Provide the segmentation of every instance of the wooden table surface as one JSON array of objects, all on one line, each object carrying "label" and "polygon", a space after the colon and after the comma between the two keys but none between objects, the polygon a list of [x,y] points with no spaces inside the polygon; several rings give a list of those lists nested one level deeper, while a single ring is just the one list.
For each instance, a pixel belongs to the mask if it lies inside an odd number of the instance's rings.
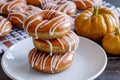
[{"label": "wooden table surface", "polygon": [[[108,55],[108,63],[106,69],[104,71],[96,80],[120,80],[120,55],[119,57],[117,56],[112,56]],[[1,67],[1,61],[0,63],[0,80],[11,80],[3,71]],[[104,0],[108,2],[109,2],[117,7],[120,7],[120,0]],[[0,54],[0,61],[2,57],[2,54]]]}]

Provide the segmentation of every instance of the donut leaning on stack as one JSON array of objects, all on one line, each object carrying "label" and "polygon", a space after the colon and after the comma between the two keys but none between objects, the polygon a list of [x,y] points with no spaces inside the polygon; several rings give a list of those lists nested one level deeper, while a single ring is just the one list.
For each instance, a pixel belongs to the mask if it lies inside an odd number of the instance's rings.
[{"label": "donut leaning on stack", "polygon": [[22,29],[23,27],[22,26],[24,21],[26,17],[33,13],[35,13],[39,11],[41,11],[41,9],[37,7],[35,7],[31,5],[25,5],[23,6],[18,6],[14,8],[9,12],[8,17],[8,18],[12,23],[15,27]]},{"label": "donut leaning on stack", "polygon": [[33,41],[35,48],[34,48],[30,51],[28,56],[29,62],[31,66],[32,67],[37,70],[41,72],[50,73],[57,73],[62,71],[68,68],[72,63],[74,56],[74,50],[76,49],[79,42],[78,36],[72,31],[70,30],[72,25],[72,19],[67,15],[63,13],[57,11],[49,10],[46,10],[33,14],[26,18],[26,20],[24,22],[23,26],[26,32],[33,37]]},{"label": "donut leaning on stack", "polygon": [[3,4],[1,1],[0,8],[0,14],[4,15],[8,15],[9,11],[12,11],[10,10],[18,6],[22,6],[26,5],[26,1],[24,0],[5,0],[4,2],[3,0]]}]

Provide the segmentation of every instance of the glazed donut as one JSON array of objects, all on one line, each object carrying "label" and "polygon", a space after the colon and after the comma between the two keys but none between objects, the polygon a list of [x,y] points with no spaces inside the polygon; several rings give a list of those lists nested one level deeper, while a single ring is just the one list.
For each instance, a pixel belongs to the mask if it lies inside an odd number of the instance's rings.
[{"label": "glazed donut", "polygon": [[10,12],[9,11],[8,18],[12,23],[15,27],[23,29],[22,28],[24,27],[22,27],[23,23],[23,22],[27,16],[28,16],[33,13],[40,11],[41,11],[41,9],[37,7],[35,7],[31,5],[26,5],[24,6],[20,6],[13,8]]},{"label": "glazed donut", "polygon": [[10,0],[0,0],[0,7],[5,3],[9,1],[12,1]]},{"label": "glazed donut", "polygon": [[48,3],[44,5],[43,9],[46,10],[56,10],[62,12],[71,16],[75,14],[76,10],[76,6],[75,3],[74,3],[70,1],[55,1]]},{"label": "glazed donut", "polygon": [[66,34],[58,38],[47,40],[37,39],[33,39],[34,46],[39,50],[47,53],[50,53],[50,55],[55,54],[59,54],[63,53],[63,54],[69,51],[77,50],[76,49],[78,45],[79,41],[79,40],[78,36],[72,31],[71,31]]},{"label": "glazed donut", "polygon": [[33,48],[29,53],[28,57],[29,61],[31,67],[41,72],[48,73],[53,73],[51,74],[56,73],[57,73],[62,71],[68,68],[72,63],[74,56],[73,51],[65,53],[66,54],[59,54],[50,56],[50,55],[43,52],[36,50],[38,49]]},{"label": "glazed donut", "polygon": [[43,11],[33,14],[26,18],[23,24],[23,26],[26,32],[31,36],[41,39],[51,39],[59,37],[67,33],[68,33],[71,28],[72,24],[72,20],[71,17],[70,17],[67,15],[63,13],[57,11],[49,10],[43,10]]},{"label": "glazed donut", "polygon": [[42,8],[45,4],[50,2],[54,0],[27,0],[27,3],[31,5],[38,6],[36,7],[41,7]]},{"label": "glazed donut", "polygon": [[1,16],[0,17],[0,37],[4,37],[6,35],[11,31],[12,27],[11,21],[10,23],[7,19],[8,18],[5,18]]},{"label": "glazed donut", "polygon": [[7,2],[3,3],[1,7],[0,8],[0,13],[3,14],[7,15],[12,8],[13,10],[13,8],[18,6],[22,6],[26,5],[26,1],[24,0],[8,0]]},{"label": "glazed donut", "polygon": [[90,8],[97,5],[98,6],[102,4],[102,0],[70,0],[74,2],[75,2],[76,5],[78,9],[84,10],[85,9]]}]

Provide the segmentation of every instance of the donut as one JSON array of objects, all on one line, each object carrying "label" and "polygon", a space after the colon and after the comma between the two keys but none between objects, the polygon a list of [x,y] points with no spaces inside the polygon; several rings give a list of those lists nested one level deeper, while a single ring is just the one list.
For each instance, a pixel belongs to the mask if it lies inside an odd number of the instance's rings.
[{"label": "donut", "polygon": [[12,27],[12,25],[10,21],[8,21],[8,19],[1,16],[0,17],[0,37],[4,37],[6,35],[11,31]]},{"label": "donut", "polygon": [[9,12],[8,17],[8,18],[12,23],[15,27],[23,29],[22,28],[24,27],[22,26],[24,21],[26,17],[33,13],[40,11],[41,11],[41,9],[37,7],[35,7],[31,5],[27,5],[23,6],[19,6],[14,8]]},{"label": "donut", "polygon": [[27,0],[27,4],[33,5],[39,7],[41,7],[42,8],[45,4],[50,2],[54,0]]},{"label": "donut", "polygon": [[63,71],[69,67],[70,67],[70,66],[72,63],[74,58],[74,54],[73,53],[75,52],[71,51],[64,54],[60,54],[52,55],[52,56],[43,52],[40,51],[35,48],[33,48],[29,53],[28,58],[29,64],[30,62],[30,66],[36,70],[41,72],[54,74],[59,72]]},{"label": "donut", "polygon": [[102,0],[70,0],[73,1],[75,3],[78,9],[82,10],[93,7],[97,5],[98,6],[102,4]]},{"label": "donut", "polygon": [[24,0],[8,0],[8,1],[2,4],[0,8],[0,13],[6,15],[10,12],[9,11],[15,7],[19,6],[23,6],[26,5],[26,1]]},{"label": "donut", "polygon": [[63,54],[69,51],[77,50],[76,49],[78,45],[79,41],[79,40],[78,36],[72,31],[71,31],[66,34],[58,38],[47,40],[37,39],[33,39],[34,46],[39,50],[45,52],[49,54],[50,52],[50,55],[55,54],[59,54],[63,53]]},{"label": "donut", "polygon": [[0,7],[5,3],[9,1],[12,1],[10,0],[0,0]]},{"label": "donut", "polygon": [[72,18],[69,16],[63,13],[57,11],[49,10],[43,10],[43,11],[33,14],[26,18],[23,24],[23,26],[24,30],[31,36],[34,37],[41,39],[51,39],[59,37],[67,33],[68,33],[71,28],[72,24]]},{"label": "donut", "polygon": [[76,10],[76,6],[75,3],[74,3],[70,1],[55,1],[48,3],[44,5],[43,9],[46,10],[56,10],[62,12],[71,16],[75,14]]}]

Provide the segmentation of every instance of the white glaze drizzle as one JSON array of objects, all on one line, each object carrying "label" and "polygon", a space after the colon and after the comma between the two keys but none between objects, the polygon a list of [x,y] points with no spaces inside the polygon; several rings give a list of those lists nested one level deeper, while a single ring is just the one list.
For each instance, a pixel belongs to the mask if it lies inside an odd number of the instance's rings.
[{"label": "white glaze drizzle", "polygon": [[56,65],[55,69],[57,70],[59,66],[59,65],[64,58],[65,56],[69,54],[69,52],[66,53],[59,59],[57,64]]},{"label": "white glaze drizzle", "polygon": [[17,6],[26,6],[26,4],[24,3],[18,3],[10,7],[9,5],[7,9],[9,10],[7,11],[9,11]]},{"label": "white glaze drizzle", "polygon": [[[34,16],[39,14],[41,12],[35,12],[37,13],[33,13],[26,18],[23,22],[23,28],[28,34],[28,29],[30,24],[34,22],[36,20],[38,20],[38,18],[35,18],[30,21],[29,20],[29,24],[28,22],[25,29],[25,24],[28,19]],[[39,16],[39,18],[40,18],[40,17]]]},{"label": "white glaze drizzle", "polygon": [[[52,15],[54,14],[54,11],[50,10],[52,11],[49,11],[46,17],[48,20],[51,16]],[[53,18],[54,18],[55,17],[53,17]]]},{"label": "white glaze drizzle", "polygon": [[19,13],[17,12],[12,12],[14,13],[9,13],[8,18],[12,16],[13,14],[13,16],[17,14],[18,15],[20,15],[24,20],[26,17],[26,15],[20,12]]},{"label": "white glaze drizzle", "polygon": [[72,37],[75,37],[73,41],[77,42],[76,43],[74,50],[76,50],[78,46],[79,42],[79,39],[77,35],[72,31],[69,32],[73,32],[71,33],[75,36]]},{"label": "white glaze drizzle", "polygon": [[9,24],[11,23],[7,21],[4,25],[0,33],[1,36],[2,34],[2,33],[6,32],[5,26],[6,28],[8,24]]},{"label": "white glaze drizzle", "polygon": [[13,16],[12,17],[11,15],[10,20],[12,20],[12,18],[17,19],[20,23],[24,23],[23,22],[20,18]]},{"label": "white glaze drizzle", "polygon": [[19,7],[18,7],[21,12],[25,12],[24,11],[20,5]]},{"label": "white glaze drizzle", "polygon": [[[52,3],[47,3],[44,7],[43,9],[51,10],[55,10],[60,6],[52,5],[50,4]],[[54,7],[51,7],[52,6]]]},{"label": "white glaze drizzle", "polygon": [[45,7],[43,6],[45,5],[47,1],[45,0],[39,0],[39,1],[41,5],[41,7]]},{"label": "white glaze drizzle", "polygon": [[28,57],[29,58],[29,62],[32,56],[32,54],[36,53],[37,51],[37,49],[35,49],[31,51],[31,55],[30,53]]},{"label": "white glaze drizzle", "polygon": [[[53,21],[63,17],[65,17],[61,15],[61,16],[56,17],[50,20],[48,20],[50,21],[45,24],[46,25],[52,22]],[[53,25],[54,25],[54,24],[53,23]]]},{"label": "white glaze drizzle", "polygon": [[[12,18],[14,18],[17,19],[19,22],[23,24],[24,21],[27,16],[24,13],[20,12],[18,10],[17,11],[13,10],[14,11],[8,14],[8,18],[9,18],[9,20],[12,20]],[[22,17],[24,20],[21,20],[20,17]],[[19,15],[19,16],[13,16],[16,15],[16,14]],[[21,16],[19,17],[19,16]]]},{"label": "white glaze drizzle", "polygon": [[33,22],[37,20],[35,17],[33,20],[32,18],[31,22],[30,20],[28,24],[26,24],[26,28],[25,29],[24,25],[25,27],[24,22],[23,23],[23,27],[28,34],[29,25],[33,23]]},{"label": "white glaze drizzle", "polygon": [[[69,4],[67,3],[63,4],[56,10],[60,11],[66,6]],[[64,11],[63,10],[63,12],[64,12]]]},{"label": "white glaze drizzle", "polygon": [[38,31],[39,27],[42,27],[43,25],[47,20],[45,20],[41,22],[36,26],[35,31],[35,36],[37,40],[38,38]]},{"label": "white glaze drizzle", "polygon": [[32,60],[30,61],[32,61],[31,66],[34,67],[34,60],[36,53],[35,55],[36,51],[32,56]]},{"label": "white glaze drizzle", "polygon": [[61,45],[63,50],[64,49],[65,49],[64,45],[60,39],[58,38],[56,38]]},{"label": "white glaze drizzle", "polygon": [[65,8],[63,12],[64,13],[68,13],[66,12],[72,8],[69,4],[69,3],[66,3],[66,5],[68,4],[68,6],[66,7]]},{"label": "white glaze drizzle", "polygon": [[56,54],[54,59],[53,64],[51,67],[54,69],[56,66],[58,60],[61,55],[60,53],[60,55]]},{"label": "white glaze drizzle", "polygon": [[[41,52],[37,54],[35,53],[37,53],[35,49],[35,52],[34,49],[32,53],[31,51],[31,54],[29,56],[29,62],[31,58],[31,65],[32,67],[37,66],[38,66],[39,63],[40,65],[40,70],[45,70],[46,68],[46,61],[50,58],[48,57],[52,57],[50,63],[50,70],[53,74],[55,69],[56,70],[57,70],[61,62],[65,57],[66,56],[70,53],[68,51],[67,53],[63,55],[59,54],[58,56],[58,54],[51,56],[52,55],[48,55],[45,53]],[[45,54],[46,54],[46,55],[45,56]]]},{"label": "white glaze drizzle", "polygon": [[0,13],[3,13],[3,10],[6,5],[10,3],[11,2],[7,2],[3,4],[0,10]]},{"label": "white glaze drizzle", "polygon": [[[11,2],[10,3],[7,8],[8,11],[15,7],[21,5],[19,6],[24,5],[25,7],[25,3],[21,2],[23,1],[19,2],[18,0],[19,3],[17,3],[16,4],[17,0]],[[14,5],[13,6],[13,4],[14,4]]]},{"label": "white glaze drizzle", "polygon": [[[7,8],[8,12],[10,9],[10,7],[17,1],[14,1],[10,2],[10,3]],[[16,4],[15,3],[15,5],[16,5]]]},{"label": "white glaze drizzle", "polygon": [[50,56],[49,54],[47,57],[45,57],[43,64],[43,71],[45,69],[45,65],[47,60]]},{"label": "white glaze drizzle", "polygon": [[42,54],[39,54],[35,64],[37,66],[40,61],[40,58]]},{"label": "white glaze drizzle", "polygon": [[39,54],[35,54],[33,55],[34,57],[32,63],[32,67],[34,67],[35,63],[34,63],[36,60]]},{"label": "white glaze drizzle", "polygon": [[43,70],[43,67],[45,66],[43,66],[45,55],[44,53],[40,59],[41,59],[40,65],[40,69]]},{"label": "white glaze drizzle", "polygon": [[10,22],[5,19],[3,19],[0,23],[0,24],[2,27],[1,32],[0,30],[0,35],[2,35],[5,31],[6,33],[5,28],[6,28],[9,23],[10,25]]},{"label": "white glaze drizzle", "polygon": [[69,37],[68,41],[70,44],[71,48],[70,52],[72,49],[72,44],[77,43],[74,41],[76,41],[75,37],[71,34],[65,34]]},{"label": "white glaze drizzle", "polygon": [[53,35],[56,28],[60,26],[58,25],[61,25],[61,22],[66,18],[64,17],[60,19],[55,23],[53,24],[49,31],[49,34],[52,35]]},{"label": "white glaze drizzle", "polygon": [[53,47],[51,42],[48,40],[44,40],[49,44],[50,50],[50,54],[52,57],[52,51]]},{"label": "white glaze drizzle", "polygon": [[53,68],[53,64],[55,57],[54,55],[51,60],[50,69],[52,73],[54,73]]},{"label": "white glaze drizzle", "polygon": [[68,51],[71,51],[72,49],[72,44],[70,43],[68,38],[64,35],[62,36],[63,38],[67,43],[69,48]]}]

